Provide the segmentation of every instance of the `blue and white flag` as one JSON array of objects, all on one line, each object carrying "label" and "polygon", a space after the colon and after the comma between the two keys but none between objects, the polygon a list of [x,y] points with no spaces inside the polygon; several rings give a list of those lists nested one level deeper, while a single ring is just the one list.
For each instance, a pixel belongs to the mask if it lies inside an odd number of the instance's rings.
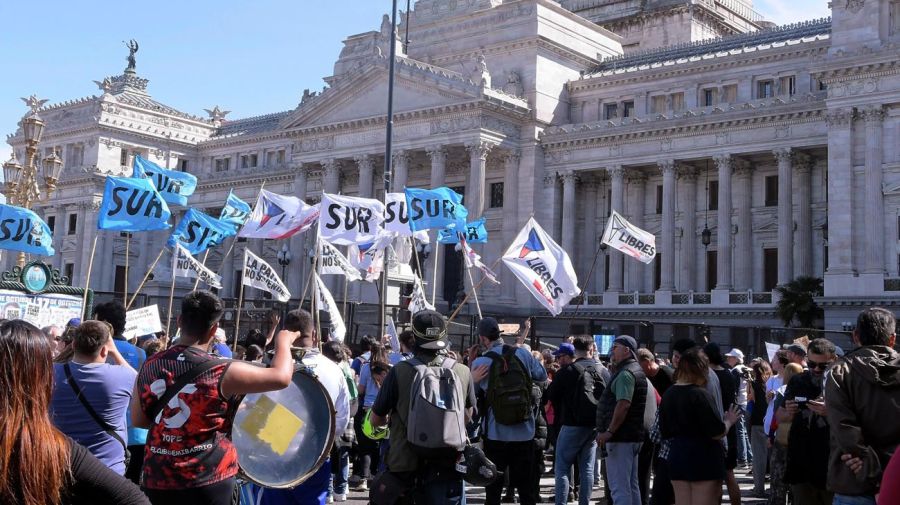
[{"label": "blue and white flag", "polygon": [[235,195],[230,191],[220,215],[220,220],[231,224],[237,229],[243,226],[251,215],[252,209],[250,205]]},{"label": "blue and white flag", "polygon": [[8,205],[0,205],[0,249],[14,250],[36,255],[53,256],[55,252],[52,245],[53,237],[48,225],[32,211],[24,208]]},{"label": "blue and white flag", "polygon": [[166,202],[152,183],[148,179],[107,176],[102,204],[98,218],[98,229],[131,232],[137,232],[167,229],[171,227],[168,221],[171,213]]},{"label": "blue and white flag", "polygon": [[436,228],[441,229],[451,226],[464,227],[469,212],[462,204],[462,196],[447,187],[440,187],[433,189],[425,189],[407,188],[405,192],[407,201],[407,210],[410,228],[413,232],[423,230]]},{"label": "blue and white flag", "polygon": [[[486,243],[488,239],[488,233],[485,224],[485,217],[480,218],[480,219],[466,225],[465,230],[465,238],[468,243]],[[438,242],[441,244],[456,244],[458,241],[458,233],[454,227],[438,231]]]},{"label": "blue and white flag", "polygon": [[523,228],[502,257],[503,262],[542,305],[546,307],[554,316],[560,314],[569,301],[580,293],[575,272],[570,259],[565,250],[555,243],[532,217]]},{"label": "blue and white flag", "polygon": [[192,195],[196,189],[197,183],[197,177],[189,173],[176,170],[166,169],[137,155],[134,159],[133,168],[133,177],[149,179],[168,203],[187,206],[187,197]]},{"label": "blue and white flag", "polygon": [[212,217],[198,210],[192,208],[187,211],[173,231],[167,242],[168,247],[174,247],[178,243],[192,255],[198,254],[209,248],[220,245],[225,238],[235,235],[236,229],[229,223]]}]

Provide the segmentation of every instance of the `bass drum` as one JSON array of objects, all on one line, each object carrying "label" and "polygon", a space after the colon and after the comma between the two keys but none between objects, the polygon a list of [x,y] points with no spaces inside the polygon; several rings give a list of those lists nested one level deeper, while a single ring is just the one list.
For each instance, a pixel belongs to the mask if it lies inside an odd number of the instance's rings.
[{"label": "bass drum", "polygon": [[329,456],[335,434],[335,411],[332,400],[324,386],[304,369],[295,372],[291,384],[283,390],[257,394],[246,395],[237,408],[233,423],[232,440],[237,451],[241,472],[246,479],[267,488],[290,488],[298,486],[315,473]]}]

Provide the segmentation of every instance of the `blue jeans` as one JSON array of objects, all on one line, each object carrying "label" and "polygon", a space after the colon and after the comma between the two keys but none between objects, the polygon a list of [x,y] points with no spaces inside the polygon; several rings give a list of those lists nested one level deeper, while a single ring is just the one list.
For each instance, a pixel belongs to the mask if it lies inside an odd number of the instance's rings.
[{"label": "blue jeans", "polygon": [[348,481],[350,468],[349,463],[349,459],[350,447],[337,447],[332,454],[332,460],[333,466],[332,470],[333,478],[332,485],[329,489],[329,495],[334,494],[347,494],[348,490]]},{"label": "blue jeans", "polygon": [[833,505],[876,505],[876,499],[872,496],[853,496],[834,494]]},{"label": "blue jeans", "polygon": [[642,505],[638,475],[638,458],[642,442],[613,442],[606,444],[607,455],[607,470],[609,485],[609,493],[615,505]]},{"label": "blue jeans", "polygon": [[555,489],[556,505],[565,505],[567,501],[570,471],[573,464],[578,464],[580,481],[579,500],[579,505],[588,505],[590,499],[594,475],[594,467],[596,448],[595,431],[593,427],[562,426],[557,439],[555,459]]},{"label": "blue jeans", "polygon": [[737,458],[739,463],[746,463],[748,464],[752,462],[753,456],[747,427],[749,424],[749,415],[744,408],[736,424],[737,440]]},{"label": "blue jeans", "polygon": [[462,479],[454,472],[445,472],[447,475],[438,474],[426,479],[412,491],[413,502],[417,504],[435,504],[458,505],[465,505],[465,488]]}]

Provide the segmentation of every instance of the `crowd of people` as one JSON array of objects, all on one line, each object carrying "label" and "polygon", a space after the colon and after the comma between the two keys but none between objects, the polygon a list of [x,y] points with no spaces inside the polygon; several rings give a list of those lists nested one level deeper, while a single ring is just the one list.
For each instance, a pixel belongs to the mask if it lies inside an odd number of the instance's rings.
[{"label": "crowd of people", "polygon": [[[39,329],[21,320],[0,321],[0,504],[293,504],[345,502],[351,491],[367,492],[372,504],[465,504],[467,487],[484,486],[486,504],[555,502],[585,505],[600,498],[614,505],[701,505],[743,501],[734,470],[752,473],[752,496],[774,505],[900,504],[900,456],[893,457],[900,435],[900,356],[895,349],[896,318],[888,309],[872,308],[861,311],[852,337],[854,349],[846,352],[825,338],[795,341],[778,350],[771,361],[734,348],[724,352],[716,342],[674,341],[666,360],[627,335],[616,336],[607,355],[601,355],[592,336],[578,334],[543,352],[525,345],[530,319],[517,335],[503,335],[497,320],[486,316],[477,325],[477,343],[466,349],[452,349],[444,316],[428,310],[414,314],[409,328],[393,338],[364,336],[356,348],[319,336],[311,314],[301,309],[270,317],[268,333],[253,329],[234,347],[218,324],[225,307],[210,291],[194,291],[182,299],[176,339],[163,333],[125,340],[125,308],[117,301],[97,305],[92,319]],[[235,409],[243,396],[287,388],[299,368],[310,371],[332,400],[335,438],[327,458],[302,484],[289,489],[269,489],[243,479],[232,434]],[[554,476],[553,496],[541,495],[540,480],[545,474]]]}]

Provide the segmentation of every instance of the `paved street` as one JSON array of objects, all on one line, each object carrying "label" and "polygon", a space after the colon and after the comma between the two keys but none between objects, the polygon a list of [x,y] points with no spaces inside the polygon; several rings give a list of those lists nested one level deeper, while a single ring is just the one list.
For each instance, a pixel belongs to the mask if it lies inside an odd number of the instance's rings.
[{"label": "paved street", "polygon": [[[738,470],[737,475],[742,492],[742,503],[753,504],[760,504],[765,503],[765,500],[751,497],[752,483],[752,476],[748,475],[747,470]],[[554,480],[552,474],[545,474],[541,480],[541,496],[545,498],[544,503],[552,503]],[[480,487],[467,489],[467,504],[484,504],[484,489]],[[360,505],[368,503],[368,492],[351,492],[346,503]],[[592,496],[592,503],[604,504],[606,502],[601,499],[604,497],[604,489],[594,489]],[[723,504],[729,504],[731,502],[726,494],[723,495]]]}]

